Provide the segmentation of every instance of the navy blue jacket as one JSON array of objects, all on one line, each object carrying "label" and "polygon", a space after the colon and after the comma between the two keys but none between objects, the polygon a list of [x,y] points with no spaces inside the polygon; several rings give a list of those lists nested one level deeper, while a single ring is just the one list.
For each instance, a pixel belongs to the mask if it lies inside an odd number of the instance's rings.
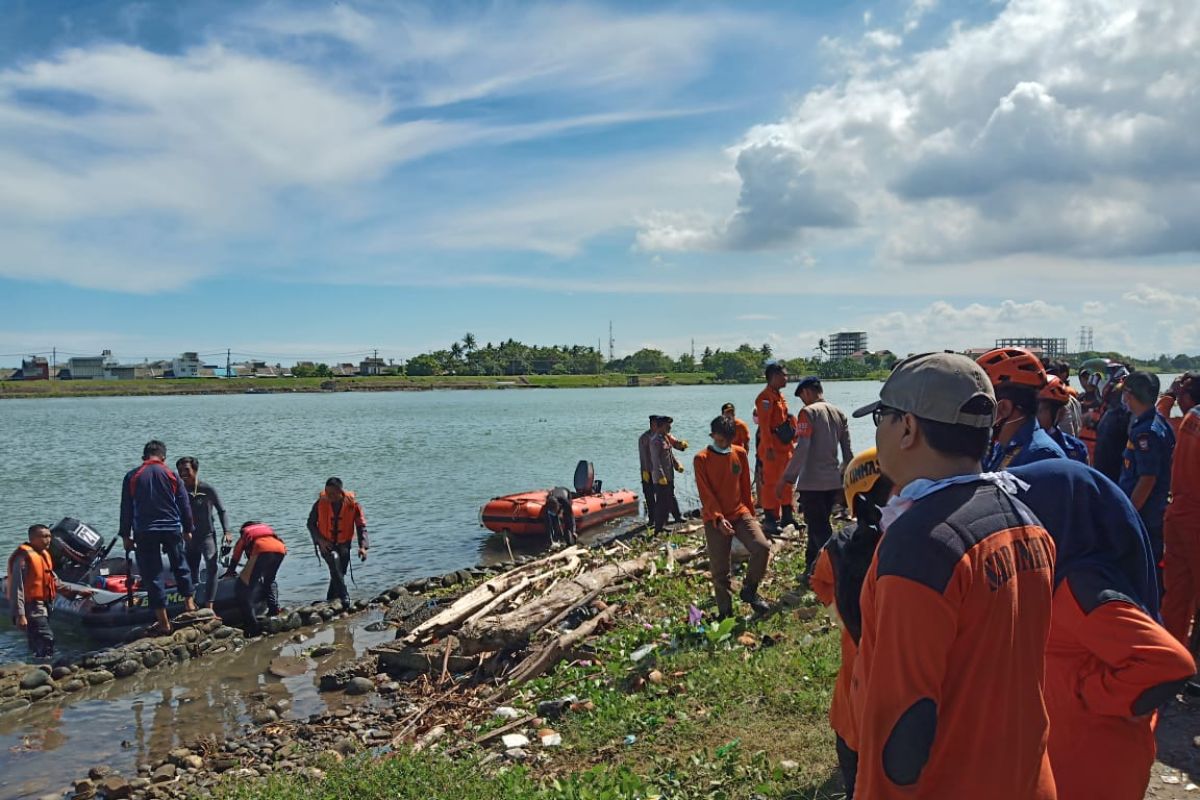
[{"label": "navy blue jacket", "polygon": [[137,533],[169,533],[192,532],[194,528],[191,506],[183,481],[176,475],[159,459],[148,459],[139,467],[126,474],[122,486],[120,525],[119,534],[124,537]]},{"label": "navy blue jacket", "polygon": [[1172,460],[1175,443],[1175,437],[1169,423],[1153,407],[1131,422],[1119,480],[1120,489],[1131,497],[1141,477],[1156,476],[1156,481],[1152,490],[1139,512],[1147,528],[1152,531],[1159,531],[1163,526],[1163,518],[1167,505],[1170,488]]},{"label": "navy blue jacket", "polygon": [[985,472],[993,472],[1021,466],[1049,459],[1066,458],[1064,451],[1040,426],[1036,418],[1030,417],[1006,445],[994,444],[991,453],[985,458],[983,466]]}]

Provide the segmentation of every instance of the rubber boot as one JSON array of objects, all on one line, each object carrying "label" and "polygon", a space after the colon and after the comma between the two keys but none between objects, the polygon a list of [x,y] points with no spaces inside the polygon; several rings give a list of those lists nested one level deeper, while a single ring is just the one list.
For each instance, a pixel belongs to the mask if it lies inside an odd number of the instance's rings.
[{"label": "rubber boot", "polygon": [[782,513],[779,525],[781,529],[787,528],[789,525],[798,529],[798,526],[794,516],[794,510],[792,504],[782,506]]},{"label": "rubber boot", "polygon": [[727,600],[723,603],[718,600],[717,607],[717,613],[716,620],[719,622],[733,616],[732,602]]},{"label": "rubber boot", "polygon": [[779,521],[773,512],[764,510],[764,522],[762,526],[763,532],[767,537],[772,538],[779,533]]},{"label": "rubber boot", "polygon": [[740,599],[749,604],[756,615],[761,616],[770,612],[771,608],[769,603],[757,594],[757,585],[746,583],[743,586],[739,594]]}]

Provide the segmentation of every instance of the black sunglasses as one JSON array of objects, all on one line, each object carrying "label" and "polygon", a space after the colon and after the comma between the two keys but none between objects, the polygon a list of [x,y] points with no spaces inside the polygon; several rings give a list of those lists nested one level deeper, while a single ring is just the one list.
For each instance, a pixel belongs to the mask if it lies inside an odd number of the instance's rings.
[{"label": "black sunglasses", "polygon": [[893,416],[902,417],[905,412],[889,406],[880,405],[872,413],[872,419],[875,426],[878,427],[886,416]]}]

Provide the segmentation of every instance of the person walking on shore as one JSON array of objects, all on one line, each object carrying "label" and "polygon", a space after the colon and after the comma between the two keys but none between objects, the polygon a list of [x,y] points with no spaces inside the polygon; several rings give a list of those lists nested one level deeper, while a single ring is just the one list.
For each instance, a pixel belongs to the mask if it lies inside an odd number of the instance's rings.
[{"label": "person walking on shore", "polygon": [[349,609],[350,597],[345,578],[350,564],[351,549],[356,533],[358,542],[358,558],[363,561],[367,560],[369,542],[364,512],[353,493],[344,490],[342,479],[332,476],[326,481],[325,488],[311,508],[307,524],[313,542],[328,567],[330,578],[326,601],[340,600],[344,609]]},{"label": "person walking on shore", "polygon": [[873,416],[880,467],[901,491],[883,510],[881,525],[884,532],[861,592],[862,633],[851,689],[852,705],[858,720],[857,796],[879,800],[895,798],[952,798],[966,795],[975,800],[1055,800],[1055,789],[1046,747],[1049,728],[1044,695],[1046,648],[1051,619],[1055,547],[1052,538],[1015,495],[1015,480],[1005,474],[981,474],[980,462],[989,445],[996,405],[991,383],[981,367],[963,355],[930,352],[900,361],[881,389],[879,400],[854,412],[854,417]]},{"label": "person walking on shore", "polygon": [[658,430],[650,440],[651,474],[655,489],[655,513],[653,524],[655,532],[665,532],[668,515],[672,517],[679,524],[683,519],[674,490],[675,473],[685,471],[674,455],[674,449],[684,450],[688,446],[686,441],[674,439],[671,435],[672,418],[668,416],[658,416]]},{"label": "person walking on shore", "polygon": [[224,545],[232,545],[232,536],[228,528],[226,512],[215,489],[209,484],[198,479],[198,459],[189,456],[178,459],[176,463],[177,471],[186,488],[192,511],[194,530],[186,545],[186,558],[195,583],[199,583],[200,565],[202,559],[205,567],[205,577],[202,598],[196,602],[212,610],[214,603],[218,573],[217,566],[218,545],[212,519],[213,512],[216,511],[222,532]]},{"label": "person walking on shore", "polygon": [[276,576],[287,553],[287,548],[271,526],[256,520],[241,525],[239,538],[233,550],[229,568],[224,577],[231,577],[236,574],[238,564],[244,552],[247,556],[247,564],[237,579],[235,590],[241,614],[243,626],[248,637],[262,634],[262,627],[255,613],[254,605],[260,591],[266,602],[269,616],[277,616],[280,612]]},{"label": "person walking on shore", "polygon": [[643,494],[645,501],[646,517],[653,524],[655,517],[655,484],[651,477],[652,463],[650,445],[652,437],[658,432],[659,416],[651,414],[649,418],[649,428],[640,435],[638,441],[639,460]]},{"label": "person walking on shore", "polygon": [[789,415],[787,403],[782,394],[788,380],[787,370],[782,363],[776,362],[768,365],[765,372],[767,385],[756,398],[755,407],[758,419],[758,458],[762,469],[761,488],[759,501],[765,516],[764,532],[769,536],[776,534],[781,528],[794,523],[793,500],[792,490],[782,478],[792,455],[795,435],[795,419]]},{"label": "person walking on shore", "polygon": [[50,551],[52,536],[50,528],[36,523],[27,530],[28,541],[19,545],[9,558],[7,568],[8,601],[14,625],[25,632],[32,656],[37,659],[49,659],[54,655],[55,640],[50,623],[50,611],[55,597],[60,594],[70,598],[88,597],[94,594],[89,590],[73,590],[59,585]]},{"label": "person walking on shore", "polygon": [[832,533],[830,520],[834,506],[843,495],[843,468],[854,458],[847,419],[844,413],[824,399],[822,382],[815,376],[804,376],[798,382],[794,393],[805,405],[797,415],[794,451],[774,491],[780,496],[789,486],[796,490],[806,525],[806,555],[804,579],[810,578],[818,556]]},{"label": "person walking on shore", "polygon": [[733,423],[735,432],[733,439],[733,444],[743,448],[749,453],[751,440],[749,426],[742,420],[737,418],[734,404],[726,402],[722,407],[721,413]]},{"label": "person walking on shore", "polygon": [[176,582],[176,590],[184,599],[186,612],[195,611],[193,577],[186,560],[185,543],[194,528],[190,503],[183,481],[165,465],[166,447],[160,440],[152,440],[144,446],[142,464],[125,475],[122,486],[119,533],[127,551],[133,550],[136,558],[141,584],[147,591],[149,605],[156,615],[156,622],[149,632],[153,635],[162,635],[170,632],[162,556],[166,555]]},{"label": "person walking on shore", "polygon": [[695,455],[693,463],[696,482],[701,504],[707,550],[710,560],[710,571],[720,620],[732,616],[731,559],[732,538],[738,538],[750,554],[749,566],[739,597],[758,614],[769,613],[770,605],[758,595],[758,588],[765,575],[769,559],[770,547],[755,515],[750,485],[750,467],[745,449],[732,443],[737,430],[728,418],[723,415],[713,419],[710,425],[712,444]]}]

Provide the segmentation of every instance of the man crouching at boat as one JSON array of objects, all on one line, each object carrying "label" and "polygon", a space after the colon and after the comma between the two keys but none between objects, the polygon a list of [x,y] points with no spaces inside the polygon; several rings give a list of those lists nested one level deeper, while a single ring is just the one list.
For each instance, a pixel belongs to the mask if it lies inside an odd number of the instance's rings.
[{"label": "man crouching at boat", "polygon": [[240,536],[233,550],[229,567],[224,577],[232,577],[244,552],[247,556],[247,563],[238,578],[235,590],[241,613],[243,627],[248,637],[262,634],[262,626],[255,614],[254,603],[260,589],[265,599],[269,616],[277,616],[280,612],[276,576],[287,552],[287,547],[270,526],[262,522],[252,521],[243,524],[240,529]]},{"label": "man crouching at boat", "polygon": [[768,613],[771,605],[758,595],[758,587],[765,575],[769,558],[770,546],[754,513],[748,458],[745,449],[732,444],[736,431],[734,423],[724,416],[718,416],[710,424],[712,444],[694,456],[694,472],[701,503],[707,549],[719,618],[727,618],[733,615],[730,578],[732,538],[737,537],[750,553],[748,570],[739,595],[758,614]]},{"label": "man crouching at boat", "polygon": [[76,590],[60,586],[53,570],[54,565],[49,549],[52,538],[51,530],[46,525],[34,524],[28,530],[28,541],[18,546],[8,561],[7,575],[8,599],[14,623],[19,628],[25,630],[32,655],[37,659],[50,658],[54,655],[55,640],[49,621],[50,608],[58,593],[70,598],[89,597],[94,593],[89,590]]},{"label": "man crouching at boat", "polygon": [[186,612],[196,611],[192,576],[186,560],[185,545],[186,537],[190,537],[194,528],[190,501],[183,481],[165,465],[166,447],[161,441],[152,440],[144,446],[142,464],[125,475],[122,488],[119,532],[127,552],[134,550],[142,586],[147,590],[148,602],[156,617],[156,623],[146,632],[150,635],[164,635],[172,631],[168,616],[162,556],[166,555],[176,582],[175,590],[184,598]]}]

